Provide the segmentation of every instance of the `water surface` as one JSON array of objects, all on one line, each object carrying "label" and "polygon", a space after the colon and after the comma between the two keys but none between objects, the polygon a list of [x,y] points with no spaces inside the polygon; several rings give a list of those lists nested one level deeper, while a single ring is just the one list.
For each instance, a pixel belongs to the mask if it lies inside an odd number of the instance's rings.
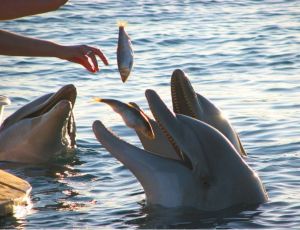
[{"label": "water surface", "polygon": [[[39,96],[56,90],[66,84],[74,84],[79,92],[75,109],[78,132],[77,137],[78,149],[72,158],[55,166],[27,165],[10,166],[10,171],[29,181],[33,187],[31,198],[32,206],[30,210],[0,220],[0,226],[8,228],[16,227],[37,228],[74,228],[94,226],[112,228],[263,228],[268,227],[293,228],[300,227],[300,121],[300,9],[299,2],[290,0],[262,1],[249,0],[243,1],[163,1],[159,3],[153,0],[135,1],[102,1],[72,0],[58,11],[1,23],[1,28],[26,35],[70,45],[87,44],[100,47],[110,60],[110,66],[102,68],[100,73],[90,74],[78,65],[53,58],[0,57],[0,93],[10,97],[12,105],[7,107],[5,115],[9,115],[21,106]],[[130,143],[141,146],[137,137],[107,105],[90,103],[92,97],[113,98],[126,102],[133,101],[149,112],[144,94],[145,88],[155,89],[170,106],[170,78],[172,71],[179,67],[187,73],[196,91],[207,97],[223,110],[238,132],[249,156],[247,160],[251,167],[258,172],[270,197],[269,202],[258,207],[238,213],[226,213],[215,215],[207,215],[194,210],[180,210],[148,209],[144,207],[144,192],[133,175],[104,149],[96,140],[92,132],[91,125],[94,120],[99,119]],[[116,66],[116,49],[118,30],[116,23],[119,19],[130,22],[127,30],[132,39],[135,53],[134,69],[126,84],[122,83]]]}]

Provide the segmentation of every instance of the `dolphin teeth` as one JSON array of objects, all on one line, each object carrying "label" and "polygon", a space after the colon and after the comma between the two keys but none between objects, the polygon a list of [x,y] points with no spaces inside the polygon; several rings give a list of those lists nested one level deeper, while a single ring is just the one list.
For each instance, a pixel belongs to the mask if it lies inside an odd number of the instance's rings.
[{"label": "dolphin teeth", "polygon": [[184,158],[183,154],[180,149],[178,145],[177,145],[175,141],[172,137],[160,122],[158,118],[157,118],[155,114],[153,114],[154,117],[157,122],[158,125],[161,130],[166,137],[167,139],[173,147],[178,156],[183,160],[184,160]]},{"label": "dolphin teeth", "polygon": [[197,116],[196,112],[194,110],[188,95],[185,88],[180,79],[179,80],[175,79],[172,81],[171,82],[171,92],[173,107],[174,112],[176,113],[185,114],[181,109],[181,108],[178,97],[179,89],[182,94],[182,98],[187,106],[189,116],[196,118]]},{"label": "dolphin teeth", "polygon": [[180,109],[179,104],[177,97],[175,85],[175,82],[173,81],[171,81],[171,94],[173,106],[173,111],[176,113],[180,113]]}]

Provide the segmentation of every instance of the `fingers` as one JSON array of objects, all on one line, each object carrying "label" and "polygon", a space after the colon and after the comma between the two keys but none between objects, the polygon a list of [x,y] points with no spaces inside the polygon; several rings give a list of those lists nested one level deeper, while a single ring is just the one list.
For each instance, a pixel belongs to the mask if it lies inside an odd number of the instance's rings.
[{"label": "fingers", "polygon": [[82,57],[74,57],[70,59],[68,59],[69,61],[80,64],[83,66],[89,71],[93,73],[96,72],[93,65],[91,65],[91,64],[88,57],[84,56]]},{"label": "fingers", "polygon": [[97,55],[105,65],[107,65],[109,64],[107,59],[105,55],[100,51],[101,50],[90,46],[84,46],[85,50],[87,50],[85,55],[89,57],[94,67],[93,72],[95,72],[99,71],[99,68],[98,63],[96,57]]},{"label": "fingers", "polygon": [[67,52],[64,53],[65,57],[61,58],[64,59],[80,64],[86,68],[89,71],[93,73],[99,71],[99,67],[96,56],[98,56],[105,65],[108,65],[108,61],[105,55],[98,49],[90,46],[84,45],[81,45],[77,46],[68,46],[67,48]]},{"label": "fingers", "polygon": [[98,64],[98,63],[94,54],[92,51],[90,51],[85,55],[88,56],[90,58],[93,64],[94,68],[94,72],[95,72],[99,71]]},{"label": "fingers", "polygon": [[109,64],[107,59],[105,55],[103,54],[101,50],[98,49],[93,47],[89,47],[102,61],[105,65],[108,65]]}]

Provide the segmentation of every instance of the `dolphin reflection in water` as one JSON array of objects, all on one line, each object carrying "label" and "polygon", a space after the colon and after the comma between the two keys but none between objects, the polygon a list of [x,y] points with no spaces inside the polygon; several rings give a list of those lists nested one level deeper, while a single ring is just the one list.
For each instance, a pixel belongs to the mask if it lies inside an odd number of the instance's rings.
[{"label": "dolphin reflection in water", "polygon": [[[145,192],[147,205],[160,205],[168,208],[183,207],[193,207],[205,211],[216,211],[236,206],[256,205],[267,201],[268,197],[260,178],[248,165],[243,158],[245,152],[237,135],[228,121],[221,121],[220,110],[202,96],[194,93],[188,80],[182,71],[175,70],[172,77],[172,95],[174,111],[179,113],[174,113],[170,111],[154,90],[146,90],[146,96],[151,111],[155,119],[148,119],[155,135],[155,139],[148,139],[136,129],[138,135],[143,145],[143,150],[124,141],[110,131],[98,120],[93,123],[93,130],[96,137],[99,141],[111,154],[125,165],[136,177],[141,184]],[[140,110],[136,104],[132,103],[135,107]],[[182,84],[177,82],[186,82]]]},{"label": "dolphin reflection in water", "polygon": [[75,147],[76,128],[73,113],[73,109],[77,94],[76,89],[74,85],[66,85],[60,89],[55,93],[50,93],[38,98],[22,107],[10,116],[4,120],[0,128],[0,161],[8,161],[24,163],[43,163],[64,152]]}]

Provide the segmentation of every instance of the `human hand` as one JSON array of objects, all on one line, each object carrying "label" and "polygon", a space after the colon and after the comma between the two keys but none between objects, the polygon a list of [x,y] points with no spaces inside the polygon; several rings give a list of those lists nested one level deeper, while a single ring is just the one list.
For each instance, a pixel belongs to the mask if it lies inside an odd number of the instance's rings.
[{"label": "human hand", "polygon": [[76,46],[62,46],[60,50],[60,55],[58,55],[59,58],[67,60],[71,62],[77,63],[82,65],[83,66],[89,71],[94,73],[98,71],[99,71],[99,66],[96,57],[97,55],[105,65],[108,65],[108,61],[106,57],[101,51],[100,49],[85,45],[78,45]]}]

